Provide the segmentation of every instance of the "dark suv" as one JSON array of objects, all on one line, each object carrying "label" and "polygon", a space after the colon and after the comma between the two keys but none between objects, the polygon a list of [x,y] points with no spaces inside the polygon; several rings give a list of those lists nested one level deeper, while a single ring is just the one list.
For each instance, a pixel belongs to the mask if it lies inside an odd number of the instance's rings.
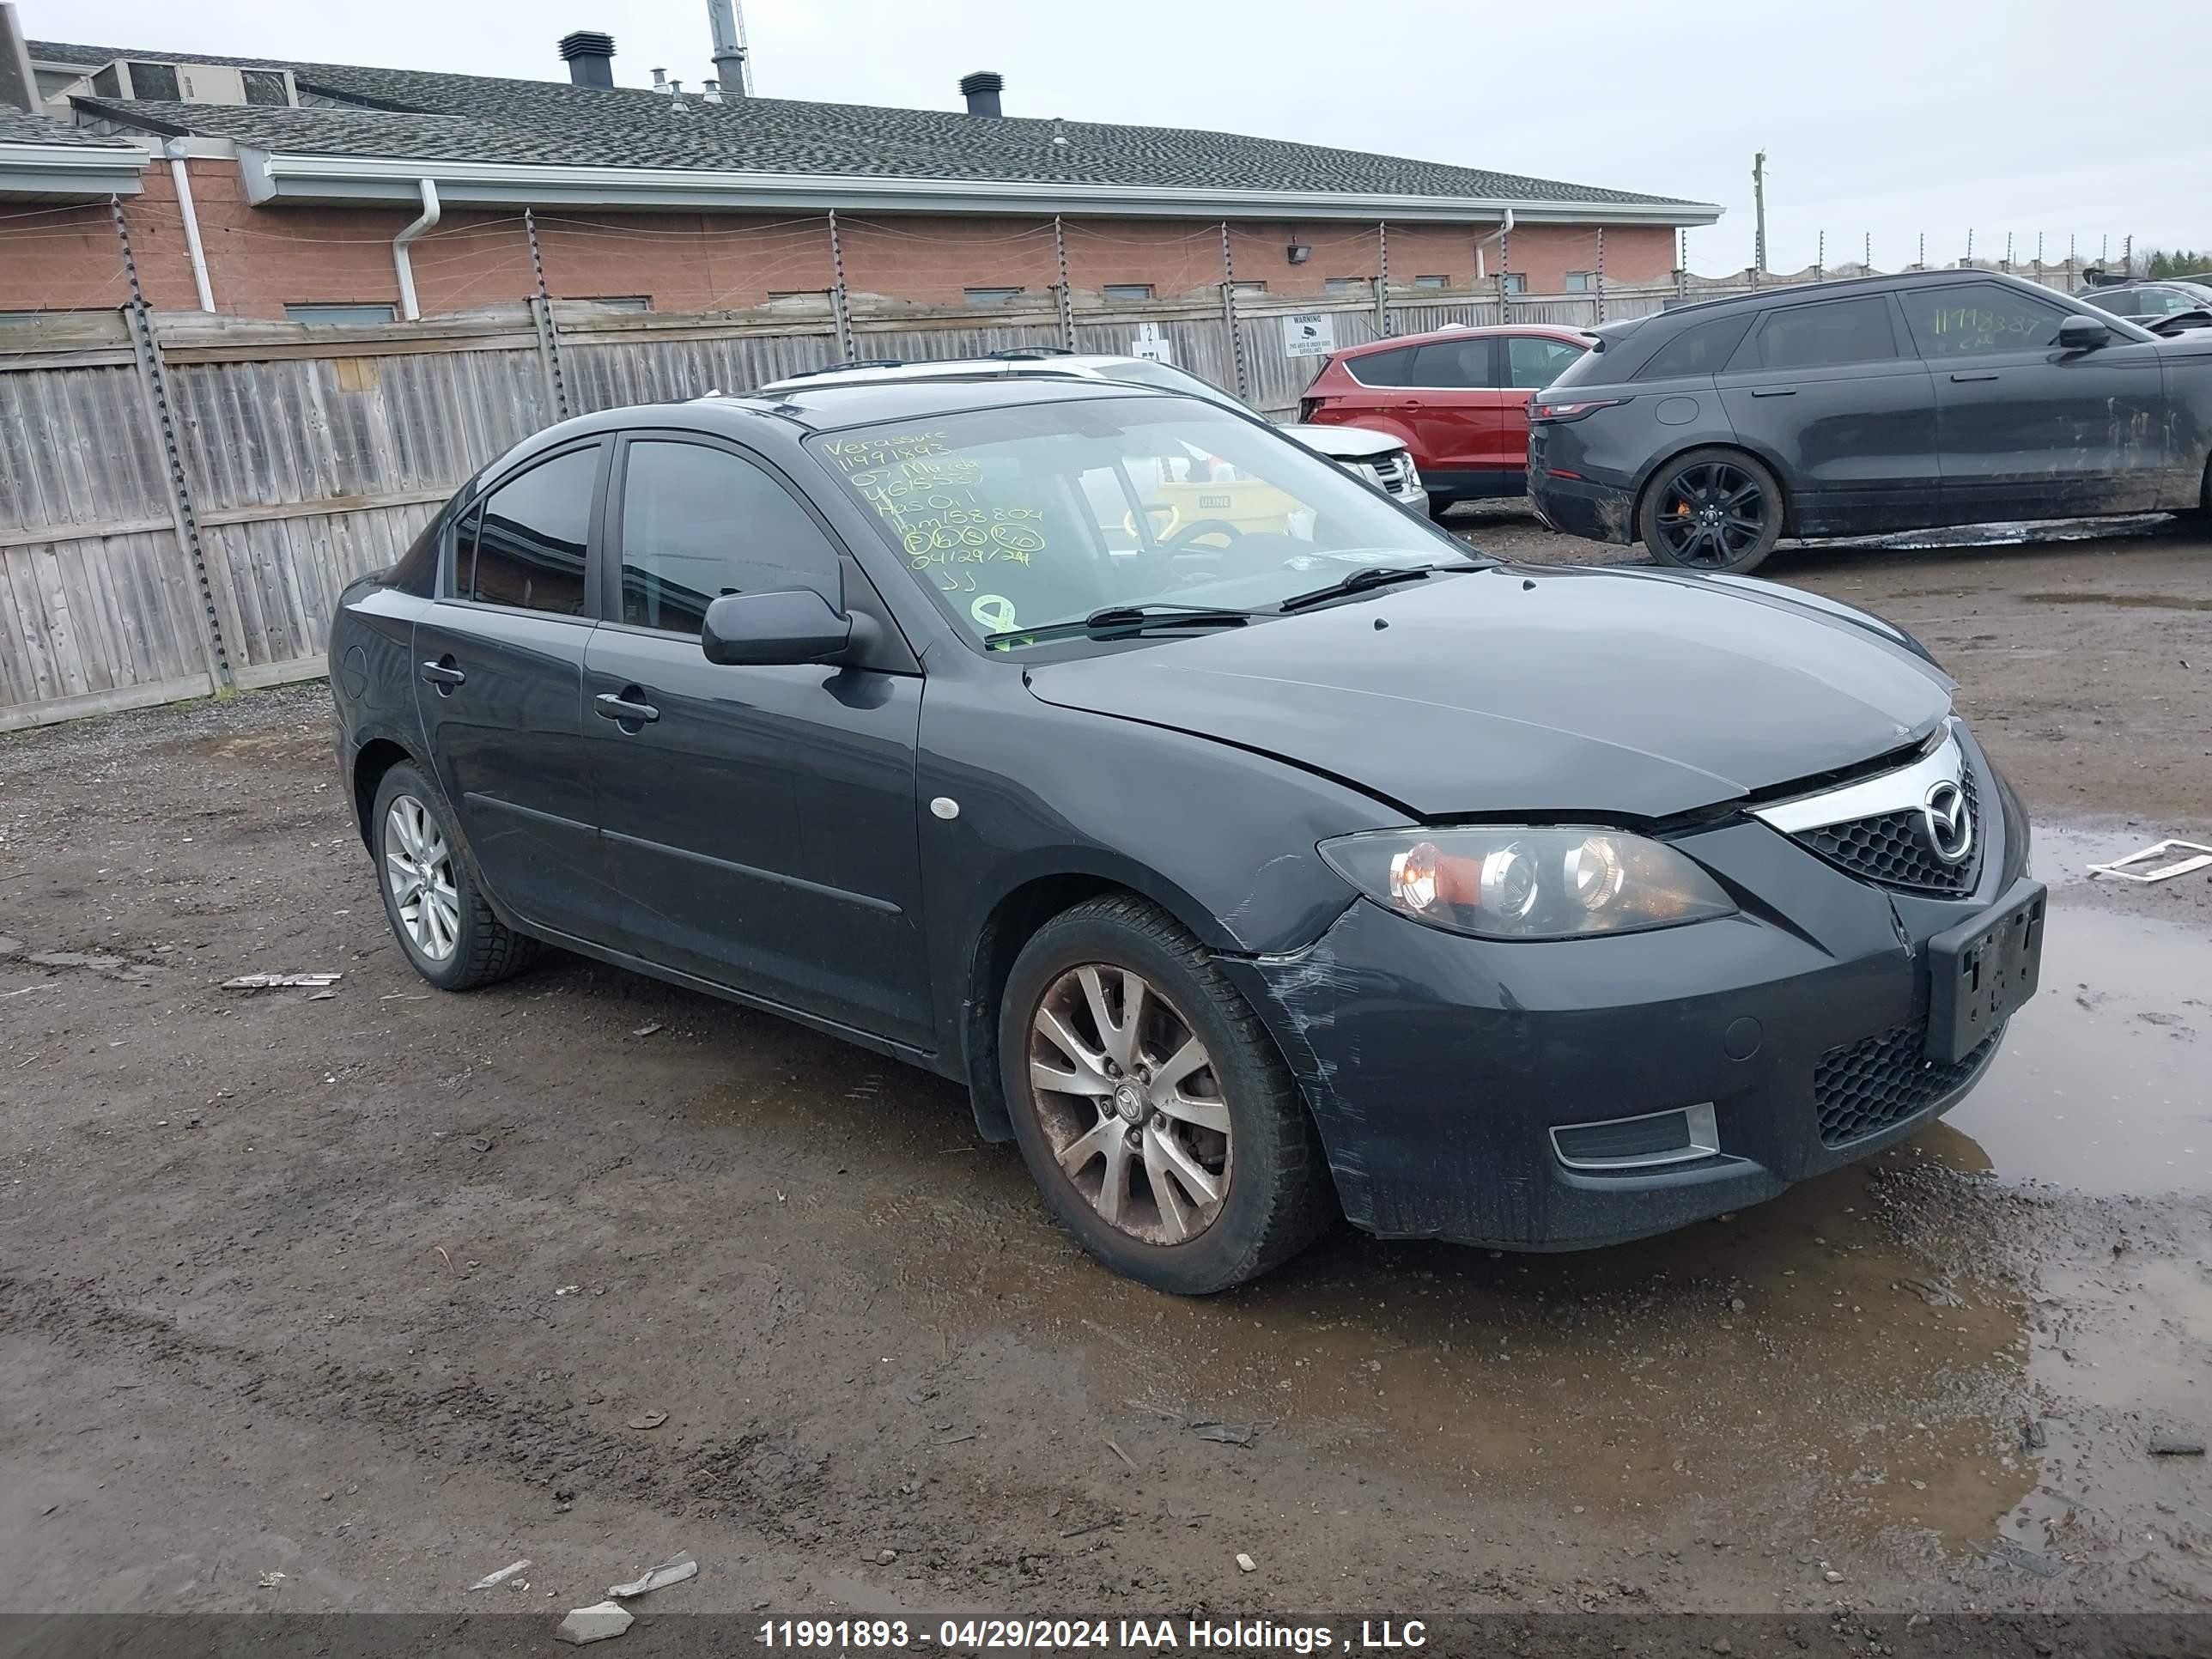
[{"label": "dark suv", "polygon": [[2067,518],[2204,507],[2212,482],[2212,332],[2168,339],[2036,284],[1990,272],[1931,271],[1777,290],[1683,307],[1599,331],[1601,344],[1534,399],[1528,465],[1532,502],[1548,525],[1597,540],[1643,543],[1659,562],[1708,570],[1745,571],[1762,562],[1780,536],[1838,536],[2015,519]]}]

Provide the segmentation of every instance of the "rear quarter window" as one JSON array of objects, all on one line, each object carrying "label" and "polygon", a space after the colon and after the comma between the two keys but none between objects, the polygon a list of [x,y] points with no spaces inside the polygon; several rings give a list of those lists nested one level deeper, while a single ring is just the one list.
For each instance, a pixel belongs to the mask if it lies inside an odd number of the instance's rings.
[{"label": "rear quarter window", "polygon": [[1408,347],[1343,358],[1344,368],[1356,382],[1369,387],[1399,387],[1408,384],[1415,349]]},{"label": "rear quarter window", "polygon": [[1649,381],[1708,375],[1717,372],[1729,360],[1751,325],[1755,313],[1742,313],[1692,324],[1659,345],[1632,375],[1636,381]]}]

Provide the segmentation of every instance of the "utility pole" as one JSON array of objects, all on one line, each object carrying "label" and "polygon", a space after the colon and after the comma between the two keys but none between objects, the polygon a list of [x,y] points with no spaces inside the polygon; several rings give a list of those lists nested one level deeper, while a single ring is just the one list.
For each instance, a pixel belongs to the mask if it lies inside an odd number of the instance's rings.
[{"label": "utility pole", "polygon": [[1764,182],[1765,155],[1763,149],[1755,154],[1752,173],[1754,187],[1755,223],[1755,241],[1753,285],[1757,286],[1766,269],[1767,252]]}]

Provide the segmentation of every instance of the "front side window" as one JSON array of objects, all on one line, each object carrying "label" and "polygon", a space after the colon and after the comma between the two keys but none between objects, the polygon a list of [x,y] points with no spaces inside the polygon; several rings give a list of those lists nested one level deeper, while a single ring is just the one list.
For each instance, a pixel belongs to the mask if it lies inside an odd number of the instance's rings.
[{"label": "front side window", "polygon": [[1755,341],[1755,366],[1767,369],[1794,369],[1893,359],[1898,355],[1888,301],[1881,295],[1789,307],[1769,314]]},{"label": "front side window", "polygon": [[697,635],[711,600],[726,594],[811,587],[837,606],[842,602],[839,552],[819,526],[778,481],[759,466],[728,451],[697,443],[639,439],[628,447],[621,519],[622,621],[630,625]]},{"label": "front side window", "polygon": [[1425,388],[1462,389],[1487,387],[1492,384],[1491,342],[1486,338],[1427,343],[1416,349],[1409,383]]},{"label": "front side window", "polygon": [[1996,283],[1974,283],[1934,288],[1910,287],[1898,295],[1922,355],[1930,358],[1950,358],[2021,350],[2048,349],[2055,345],[2060,326],[2070,313],[2060,306],[2008,285]]},{"label": "front side window", "polygon": [[574,617],[585,615],[586,550],[599,457],[599,447],[594,446],[545,460],[495,489],[464,519],[456,538],[453,593],[481,603]]},{"label": "front side window", "polygon": [[1515,336],[1507,339],[1508,384],[1514,388],[1537,389],[1551,385],[1585,354],[1586,348],[1571,343],[1535,336]]},{"label": "front side window", "polygon": [[1334,464],[1255,422],[1206,403],[1131,396],[982,410],[815,437],[808,447],[877,526],[909,572],[965,637],[986,650],[1092,649],[1099,641],[1029,639],[1022,630],[1080,620],[1105,606],[1150,605],[1261,611],[1254,626],[1273,621],[1272,605],[1366,566],[1473,566],[1463,545],[1406,512]]}]

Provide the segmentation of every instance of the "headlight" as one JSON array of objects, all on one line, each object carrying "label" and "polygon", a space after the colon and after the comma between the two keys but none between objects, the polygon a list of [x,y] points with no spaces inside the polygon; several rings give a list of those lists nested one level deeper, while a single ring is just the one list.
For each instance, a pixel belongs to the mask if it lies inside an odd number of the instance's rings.
[{"label": "headlight", "polygon": [[1333,868],[1365,894],[1395,910],[1440,928],[1487,938],[1522,939],[1553,939],[1660,927],[1734,914],[1736,908],[1711,877],[1690,859],[1662,843],[1633,835],[1607,830],[1476,826],[1362,833],[1322,842],[1319,850]]}]

